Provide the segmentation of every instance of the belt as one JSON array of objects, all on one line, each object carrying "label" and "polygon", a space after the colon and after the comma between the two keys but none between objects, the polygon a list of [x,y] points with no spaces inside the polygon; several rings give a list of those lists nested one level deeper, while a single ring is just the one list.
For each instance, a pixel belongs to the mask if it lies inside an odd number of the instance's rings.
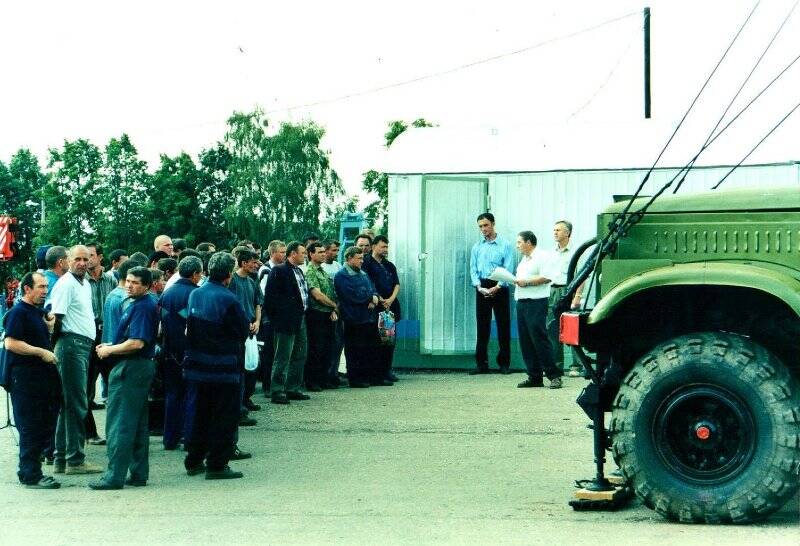
[{"label": "belt", "polygon": [[551,284],[551,288],[563,288],[567,285],[563,284]]}]

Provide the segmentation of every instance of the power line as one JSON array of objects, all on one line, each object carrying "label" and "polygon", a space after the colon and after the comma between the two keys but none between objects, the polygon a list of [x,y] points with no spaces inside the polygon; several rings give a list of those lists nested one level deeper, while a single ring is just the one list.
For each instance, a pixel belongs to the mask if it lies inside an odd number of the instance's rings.
[{"label": "power line", "polygon": [[393,83],[335,97],[273,110],[266,111],[265,114],[270,114],[286,112],[297,109],[303,109],[347,100],[358,97],[412,84],[466,70],[484,64],[524,53],[587,33],[628,18],[640,13],[635,11],[602,22],[568,34],[542,41],[524,48],[485,58],[444,70]]}]

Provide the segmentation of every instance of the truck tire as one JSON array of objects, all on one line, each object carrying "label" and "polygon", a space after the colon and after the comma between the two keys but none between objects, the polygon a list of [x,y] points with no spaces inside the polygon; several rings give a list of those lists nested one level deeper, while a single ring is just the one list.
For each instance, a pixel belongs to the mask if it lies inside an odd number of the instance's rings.
[{"label": "truck tire", "polygon": [[800,389],[784,364],[751,339],[725,332],[707,332],[680,336],[659,345],[641,358],[626,376],[614,401],[611,420],[612,452],[622,472],[644,504],[669,519],[683,522],[746,523],[762,519],[783,506],[797,491],[800,468]]}]

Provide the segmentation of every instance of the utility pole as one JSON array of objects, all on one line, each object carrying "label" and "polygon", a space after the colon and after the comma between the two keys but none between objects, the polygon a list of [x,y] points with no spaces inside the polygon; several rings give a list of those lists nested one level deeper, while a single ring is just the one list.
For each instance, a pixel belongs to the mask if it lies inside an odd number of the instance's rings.
[{"label": "utility pole", "polygon": [[651,92],[650,69],[650,7],[645,7],[643,11],[644,25],[644,113],[645,119],[651,119]]}]

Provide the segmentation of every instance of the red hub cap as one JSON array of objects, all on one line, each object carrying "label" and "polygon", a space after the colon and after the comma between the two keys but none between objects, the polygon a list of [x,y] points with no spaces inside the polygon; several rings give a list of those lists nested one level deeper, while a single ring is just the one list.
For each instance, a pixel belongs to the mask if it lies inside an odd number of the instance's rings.
[{"label": "red hub cap", "polygon": [[695,432],[698,439],[705,440],[709,439],[711,432],[710,428],[706,426],[702,425],[697,427]]}]

